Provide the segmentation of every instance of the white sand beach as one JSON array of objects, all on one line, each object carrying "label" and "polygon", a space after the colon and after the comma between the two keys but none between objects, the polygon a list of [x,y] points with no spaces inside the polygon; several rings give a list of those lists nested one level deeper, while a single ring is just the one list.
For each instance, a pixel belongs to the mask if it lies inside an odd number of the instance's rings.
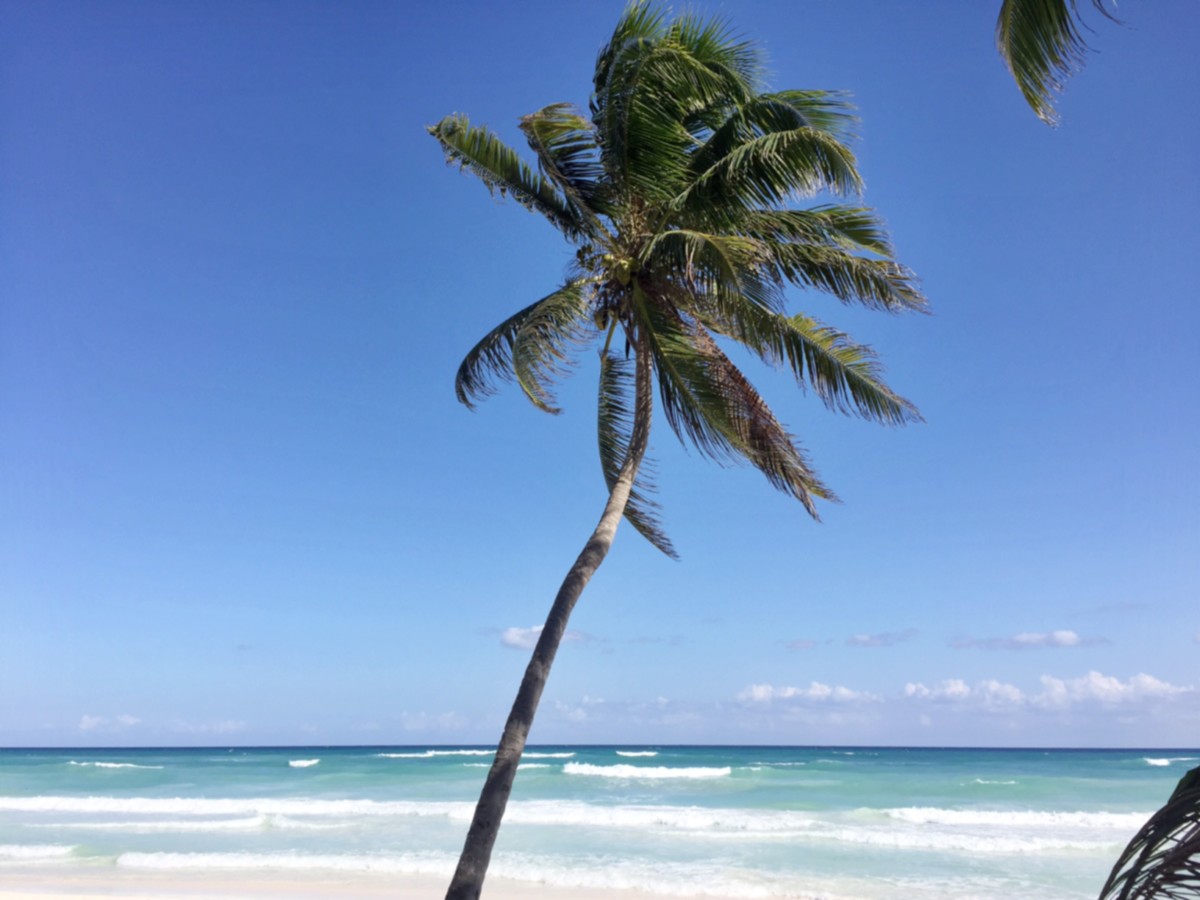
[{"label": "white sand beach", "polygon": [[[208,875],[191,873],[184,879],[176,873],[129,873],[111,869],[89,873],[59,873],[42,870],[5,870],[0,875],[0,900],[44,900],[50,896],[76,900],[327,900],[370,900],[387,897],[393,900],[431,900],[444,896],[447,879],[427,877],[331,878],[308,878],[300,880],[232,876],[228,873]],[[646,897],[642,893],[622,891],[554,888],[489,878],[484,894],[487,900],[632,900]],[[703,900],[721,900],[710,896]]]}]

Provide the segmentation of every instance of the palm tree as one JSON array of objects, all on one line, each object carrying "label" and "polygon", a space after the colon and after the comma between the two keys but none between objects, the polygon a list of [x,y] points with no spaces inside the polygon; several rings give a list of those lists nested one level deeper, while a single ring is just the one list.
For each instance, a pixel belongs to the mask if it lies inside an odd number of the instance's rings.
[{"label": "palm tree", "polygon": [[816,517],[816,500],[834,500],[795,441],[720,346],[722,340],[738,343],[769,364],[784,367],[832,408],[894,426],[919,419],[916,409],[884,384],[874,352],[814,318],[784,311],[788,284],[827,292],[845,302],[893,312],[926,307],[912,272],[898,264],[879,219],[863,206],[827,203],[802,210],[788,206],[793,197],[857,195],[863,186],[847,141],[854,121],[844,95],[816,90],[762,91],[761,62],[756,46],[736,38],[724,22],[685,15],[671,21],[641,2],[628,7],[597,59],[589,116],[565,104],[553,104],[522,118],[519,124],[536,159],[536,171],[488,130],[455,113],[429,129],[451,162],[479,177],[487,187],[543,215],[578,249],[561,286],[499,324],[468,353],[457,374],[456,395],[467,407],[512,379],[538,409],[557,413],[552,386],[584,344],[600,344],[598,423],[600,462],[610,495],[599,522],[562,584],[537,642],[485,782],[447,898],[478,898],[518,763],[551,665],[578,597],[608,552],[621,517],[669,557],[677,555],[658,520],[643,466],[652,419],[654,384],[667,422],[680,439],[720,462],[747,461]]},{"label": "palm tree", "polygon": [[1196,767],[1183,776],[1165,805],[1155,813],[1129,843],[1115,865],[1099,896],[1101,900],[1152,900],[1156,898],[1183,900],[1200,896],[1200,767]]},{"label": "palm tree", "polygon": [[[1082,67],[1087,46],[1083,37],[1077,0],[1004,0],[997,23],[996,40],[1000,53],[1028,104],[1043,121],[1051,125],[1057,124],[1057,114],[1053,105],[1053,96],[1063,90],[1064,80]],[[1115,21],[1115,17],[1106,8],[1107,0],[1092,0],[1092,5],[1106,17]]]}]

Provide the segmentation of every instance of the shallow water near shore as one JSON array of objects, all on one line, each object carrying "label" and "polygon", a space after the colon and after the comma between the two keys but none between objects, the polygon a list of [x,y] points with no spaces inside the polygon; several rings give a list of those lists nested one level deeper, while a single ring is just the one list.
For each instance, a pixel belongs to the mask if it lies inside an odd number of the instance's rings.
[{"label": "shallow water near shore", "polygon": [[[1121,849],[1189,767],[1200,765],[1200,751],[723,747],[533,747],[526,753],[493,860],[491,874],[521,883],[685,897],[960,898],[1094,898]],[[98,886],[109,872],[124,879],[168,873],[178,882],[225,873],[232,879],[346,878],[359,882],[411,876],[449,877],[492,753],[486,747],[404,747],[0,750],[0,873],[86,874]]]}]

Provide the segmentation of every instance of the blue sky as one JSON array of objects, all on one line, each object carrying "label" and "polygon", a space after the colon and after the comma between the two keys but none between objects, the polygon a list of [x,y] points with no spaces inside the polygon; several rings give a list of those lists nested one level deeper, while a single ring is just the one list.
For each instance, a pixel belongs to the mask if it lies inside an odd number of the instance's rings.
[{"label": "blue sky", "polygon": [[[461,356],[494,324],[555,286],[572,252],[548,225],[446,166],[424,127],[457,110],[519,144],[518,116],[557,100],[586,105],[593,60],[621,10],[620,2],[490,4],[50,2],[0,6],[0,733],[0,746],[490,742],[497,737],[528,652],[523,648],[605,502],[594,439],[595,363],[587,353],[560,395],[567,412],[550,418],[507,390],[471,413],[455,402],[451,383]],[[626,527],[578,607],[531,738],[541,742],[966,744],[1088,746],[1195,745],[1200,729],[1200,429],[1197,405],[1197,73],[1193,48],[1200,6],[1123,3],[1124,26],[1086,12],[1095,51],[1060,103],[1062,127],[1045,128],[1023,104],[991,44],[996,3],[702,2],[765,47],[771,87],[848,89],[859,107],[865,199],[887,219],[901,259],[920,274],[935,315],[886,317],[797,291],[793,303],[878,349],[892,385],[919,406],[927,423],[894,431],[832,414],[778,373],[747,369],[844,502],[823,508],[820,525],[751,470],[722,469],[683,449],[661,420],[652,439],[666,524],[683,560],[672,563]]]}]

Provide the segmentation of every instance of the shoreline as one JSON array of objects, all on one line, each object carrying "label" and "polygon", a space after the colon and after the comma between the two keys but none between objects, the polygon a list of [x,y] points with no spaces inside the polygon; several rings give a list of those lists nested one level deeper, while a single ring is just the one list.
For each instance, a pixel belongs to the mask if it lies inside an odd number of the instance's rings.
[{"label": "shoreline", "polygon": [[[111,869],[88,872],[54,872],[35,867],[0,868],[0,900],[44,900],[50,896],[78,900],[336,900],[372,900],[385,897],[394,900],[434,900],[443,896],[450,879],[430,876],[383,876],[367,878],[277,878],[251,873],[196,873],[182,879],[177,873],[129,872]],[[488,877],[484,893],[488,900],[646,900],[647,895],[637,891],[565,888]],[[712,894],[695,900],[723,900]]]}]

